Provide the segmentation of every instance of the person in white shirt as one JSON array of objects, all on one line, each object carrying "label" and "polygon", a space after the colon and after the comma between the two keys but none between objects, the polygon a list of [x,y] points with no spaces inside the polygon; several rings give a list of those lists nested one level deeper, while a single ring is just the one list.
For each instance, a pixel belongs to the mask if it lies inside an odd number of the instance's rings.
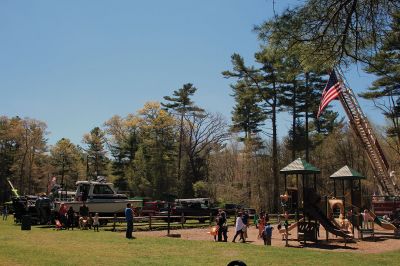
[{"label": "person in white shirt", "polygon": [[243,243],[245,243],[245,239],[243,233],[243,229],[245,226],[242,219],[242,213],[239,213],[237,218],[236,221],[235,225],[236,233],[234,237],[232,242],[235,242],[236,238],[236,237],[240,235],[240,239],[241,238]]}]

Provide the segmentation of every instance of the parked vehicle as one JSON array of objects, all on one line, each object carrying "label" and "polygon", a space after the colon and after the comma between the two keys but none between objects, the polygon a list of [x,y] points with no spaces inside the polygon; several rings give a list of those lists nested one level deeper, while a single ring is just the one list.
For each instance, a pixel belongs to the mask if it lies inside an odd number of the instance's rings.
[{"label": "parked vehicle", "polygon": [[[215,211],[207,206],[204,205],[200,203],[194,202],[180,202],[172,208],[171,215],[176,216],[184,216],[185,221],[188,219],[187,216],[205,216],[209,217],[211,212],[211,214],[215,213]],[[210,218],[206,218],[202,217],[203,218],[193,218],[195,219],[202,223],[203,223]]]},{"label": "parked vehicle", "polygon": [[[217,209],[213,208],[210,208],[211,202],[210,198],[193,198],[191,199],[176,199],[174,204],[171,208],[171,216],[183,216],[184,221],[185,223],[187,219],[191,219],[190,216],[195,217],[192,219],[197,220],[201,223],[203,223],[207,220],[209,220],[210,214],[214,217],[217,213]],[[160,213],[161,215],[165,216],[169,213],[167,210]],[[173,220],[177,221],[181,221],[182,218],[174,218]]]},{"label": "parked vehicle", "polygon": [[246,212],[248,213],[250,218],[253,218],[256,213],[256,210],[253,208],[243,208],[244,211],[248,211]]},{"label": "parked vehicle", "polygon": [[140,216],[152,216],[160,214],[160,212],[165,211],[166,211],[168,207],[168,203],[164,201],[150,201],[142,203],[144,204],[140,212]]},{"label": "parked vehicle", "polygon": [[12,203],[14,211],[14,217],[16,222],[18,223],[22,221],[22,217],[26,215],[30,215],[30,220],[32,224],[47,224],[51,219],[52,202],[48,197],[42,196],[26,195],[28,196],[24,196],[12,197]]},{"label": "parked vehicle", "polygon": [[[75,199],[71,201],[60,201],[62,200],[55,201],[55,211],[58,211],[61,203],[64,203],[68,208],[72,206],[75,211],[78,212],[81,205],[85,202],[86,206],[88,206],[90,213],[99,213],[100,216],[105,216],[112,217],[115,213],[119,216],[123,216],[127,203],[131,203],[133,208],[140,207],[143,201],[139,200],[131,200],[124,194],[118,194],[115,190],[112,183],[92,181],[76,181],[77,189],[75,195]],[[104,222],[108,221],[102,220]]]},{"label": "parked vehicle", "polygon": [[236,215],[237,212],[242,208],[241,205],[232,203],[228,203],[224,205],[223,209],[228,216],[232,216]]}]

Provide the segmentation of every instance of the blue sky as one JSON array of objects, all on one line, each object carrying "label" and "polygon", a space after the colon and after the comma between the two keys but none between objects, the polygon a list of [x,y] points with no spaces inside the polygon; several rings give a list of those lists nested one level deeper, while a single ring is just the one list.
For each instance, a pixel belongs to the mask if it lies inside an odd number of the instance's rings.
[{"label": "blue sky", "polygon": [[[261,23],[273,15],[272,0],[206,0],[198,1],[176,0],[165,1],[159,0],[136,1],[122,0],[115,1],[83,0],[55,1],[49,0],[25,1],[1,0],[0,8],[0,115],[28,117],[47,122],[49,143],[53,144],[64,136],[79,145],[84,134],[96,126],[100,126],[115,114],[123,116],[137,111],[148,101],[162,101],[162,96],[169,95],[185,83],[191,82],[199,89],[194,99],[197,104],[209,111],[222,113],[229,121],[233,103],[229,84],[234,81],[223,79],[221,72],[231,68],[230,57],[235,52],[241,54],[250,65],[259,45],[256,34],[252,32],[253,26]],[[371,77],[353,70],[346,76],[355,91],[360,91],[370,85]],[[368,103],[361,101],[364,110],[376,122],[381,119]],[[279,127],[280,136],[286,134],[289,125],[283,115]],[[277,11],[299,1],[278,1]],[[335,108],[342,108],[335,103]]]}]

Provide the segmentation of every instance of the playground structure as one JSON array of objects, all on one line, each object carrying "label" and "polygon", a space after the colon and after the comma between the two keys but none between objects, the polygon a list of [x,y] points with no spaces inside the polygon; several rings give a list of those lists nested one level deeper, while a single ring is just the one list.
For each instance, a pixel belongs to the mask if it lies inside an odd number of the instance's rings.
[{"label": "playground structure", "polygon": [[[318,242],[317,232],[321,224],[326,232],[326,240],[329,240],[329,233],[342,238],[347,241],[355,238],[355,228],[358,232],[359,238],[364,239],[364,235],[369,235],[375,238],[376,233],[374,223],[379,225],[380,229],[393,231],[395,236],[399,233],[395,225],[388,221],[375,215],[373,211],[367,210],[361,210],[362,203],[361,180],[366,178],[363,175],[346,165],[330,176],[334,186],[333,197],[325,196],[323,200],[316,190],[316,177],[320,170],[303,160],[299,158],[288,165],[280,171],[285,176],[285,192],[281,196],[282,205],[285,222],[282,224],[285,226],[278,231],[288,243],[288,236],[290,231],[297,229],[297,240],[306,243],[307,241]],[[295,217],[295,222],[289,224],[288,212],[285,209],[290,197],[286,191],[289,177],[295,183],[299,192],[297,199],[290,199],[298,202],[298,206]],[[342,193],[338,196],[337,182],[341,183]],[[350,194],[350,198],[345,196]],[[345,192],[350,189],[349,193]]]},{"label": "playground structure", "polygon": [[[296,223],[289,225],[287,215],[285,215],[285,220],[284,224],[285,228],[279,231],[285,235],[287,242],[289,232],[295,228],[297,228],[297,239],[305,243],[308,241],[317,242],[319,225],[322,225],[326,231],[332,234],[343,238],[346,240],[353,238],[353,235],[348,232],[342,230],[330,219],[324,213],[321,209],[321,197],[316,192],[316,180],[317,176],[320,172],[320,170],[306,161],[299,158],[279,171],[284,174],[285,182],[285,192],[281,197],[283,210],[285,214],[285,208],[288,197],[286,190],[287,190],[288,176],[295,176],[296,188],[302,193],[297,193],[298,198],[297,200],[298,206],[296,210]],[[300,188],[300,184],[299,179],[301,179],[301,191]],[[300,215],[303,217],[300,219]]]},{"label": "playground structure", "polygon": [[[361,223],[359,218],[361,211],[360,211],[362,195],[361,184],[361,180],[366,179],[363,175],[346,165],[331,175],[329,179],[333,180],[334,190],[334,199],[327,199],[328,209],[329,215],[332,215],[333,219],[341,228],[346,230],[351,229],[351,232],[354,236],[354,227],[360,228]],[[338,197],[337,188],[337,182],[341,183],[342,187],[342,191],[341,198]],[[333,217],[335,207],[338,207],[340,211],[339,217]],[[347,189],[348,187],[350,197],[346,203],[346,183],[348,184]],[[346,206],[350,206],[348,211],[346,214]]]}]

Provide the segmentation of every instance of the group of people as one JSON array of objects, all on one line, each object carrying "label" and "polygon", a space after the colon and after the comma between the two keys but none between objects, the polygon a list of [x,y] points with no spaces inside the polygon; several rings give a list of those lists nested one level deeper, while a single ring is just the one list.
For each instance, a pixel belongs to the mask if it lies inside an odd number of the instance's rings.
[{"label": "group of people", "polygon": [[269,220],[269,216],[267,212],[261,211],[259,216],[256,222],[256,228],[260,229],[259,230],[258,235],[259,240],[261,237],[264,241],[264,245],[271,245],[272,233],[273,227],[270,225]]},{"label": "group of people", "polygon": [[[99,215],[97,212],[93,217],[89,210],[88,205],[87,207],[84,201],[81,207],[80,205],[78,216],[79,214],[78,224],[80,229],[86,229],[84,228],[92,229],[93,226],[94,231],[99,231]],[[63,203],[61,203],[58,214],[59,216],[59,220],[61,228],[70,229],[74,230],[76,213],[72,206],[68,207]]]},{"label": "group of people", "polygon": [[[239,236],[239,241],[245,243],[248,237],[247,230],[249,226],[250,217],[248,211],[242,211],[238,213],[235,223],[235,234],[233,238],[232,242],[236,242],[237,237]],[[258,237],[263,239],[265,245],[271,245],[272,232],[273,228],[270,224],[268,216],[265,212],[261,212],[259,218],[256,223],[256,227],[259,229],[259,233]],[[222,209],[218,209],[218,214],[216,218],[216,226],[214,229],[214,241],[220,241],[227,242],[227,234],[228,230],[226,213]]]},{"label": "group of people", "polygon": [[[214,241],[218,241],[219,242],[224,241],[222,242],[227,242],[227,234],[228,230],[227,223],[227,216],[225,212],[221,209],[219,209],[218,212],[216,219],[216,224],[214,236]],[[223,241],[222,239],[223,237]]]},{"label": "group of people", "polygon": [[240,235],[239,242],[241,239],[244,244],[247,241],[244,239],[248,238],[247,231],[247,229],[249,225],[249,215],[247,211],[243,211],[245,212],[239,212],[236,218],[235,226],[235,230],[236,232],[232,242],[236,242],[235,241],[238,235],[239,237]]}]

